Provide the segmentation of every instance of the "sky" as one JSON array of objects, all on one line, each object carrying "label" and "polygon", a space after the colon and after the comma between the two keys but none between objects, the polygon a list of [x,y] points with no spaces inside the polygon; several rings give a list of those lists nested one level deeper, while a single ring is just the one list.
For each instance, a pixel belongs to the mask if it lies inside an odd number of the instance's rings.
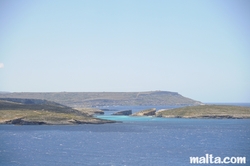
[{"label": "sky", "polygon": [[72,0],[0,0],[0,91],[19,92],[108,92],[132,92],[161,90],[177,92],[182,95],[203,102],[250,102],[250,1],[246,0],[192,0],[188,1],[184,0],[135,0]]}]

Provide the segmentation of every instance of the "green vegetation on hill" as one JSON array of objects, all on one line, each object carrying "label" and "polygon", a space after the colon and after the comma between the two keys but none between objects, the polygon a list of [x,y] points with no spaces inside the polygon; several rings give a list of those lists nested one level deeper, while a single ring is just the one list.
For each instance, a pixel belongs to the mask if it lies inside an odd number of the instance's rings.
[{"label": "green vegetation on hill", "polygon": [[250,107],[231,106],[225,105],[201,105],[199,106],[192,106],[180,108],[172,109],[158,112],[157,114],[156,112],[156,116],[160,117],[175,118],[237,118],[250,118]]}]

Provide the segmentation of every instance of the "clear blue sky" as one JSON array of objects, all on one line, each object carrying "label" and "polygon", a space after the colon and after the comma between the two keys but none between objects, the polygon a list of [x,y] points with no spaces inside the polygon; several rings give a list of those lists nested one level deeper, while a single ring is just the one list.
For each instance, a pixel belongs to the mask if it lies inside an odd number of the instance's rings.
[{"label": "clear blue sky", "polygon": [[70,92],[81,91],[118,91],[122,92],[133,91],[140,91],[163,90],[178,92],[184,96],[204,102],[250,102],[250,0],[192,0],[188,1],[146,0],[60,0],[0,0],[0,91],[23,92],[57,92],[66,91]]}]

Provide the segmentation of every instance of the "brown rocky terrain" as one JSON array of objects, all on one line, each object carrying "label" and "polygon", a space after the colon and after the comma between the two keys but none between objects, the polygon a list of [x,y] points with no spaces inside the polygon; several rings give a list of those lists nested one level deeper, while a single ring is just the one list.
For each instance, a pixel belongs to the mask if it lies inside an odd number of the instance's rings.
[{"label": "brown rocky terrain", "polygon": [[125,110],[123,111],[119,111],[112,114],[113,115],[131,115],[132,114],[132,110]]},{"label": "brown rocky terrain", "polygon": [[213,118],[240,119],[250,118],[250,107],[233,106],[225,105],[201,105],[199,106],[191,106],[180,108],[166,110],[162,110],[156,113],[157,118],[158,117],[173,118]]},{"label": "brown rocky terrain", "polygon": [[132,114],[131,116],[155,116],[156,110],[156,108],[151,108],[153,109],[148,109],[137,112]]},{"label": "brown rocky terrain", "polygon": [[250,107],[233,106],[227,105],[202,105],[198,106],[188,106],[179,108],[171,109],[161,109],[157,111],[156,110],[155,108],[140,111],[133,114],[130,116],[151,116],[167,118],[203,118],[224,119],[246,119],[250,118]]},{"label": "brown rocky terrain", "polygon": [[[30,99],[6,98],[0,98],[0,124],[10,124],[29,125],[29,124],[33,125],[38,124],[38,125],[45,124],[51,125],[74,124],[95,124],[114,123],[114,121],[105,120],[92,117],[92,114],[90,114],[88,109],[84,110],[84,109],[79,110],[53,102],[47,101],[48,100]],[[98,113],[98,110],[93,111]]]}]

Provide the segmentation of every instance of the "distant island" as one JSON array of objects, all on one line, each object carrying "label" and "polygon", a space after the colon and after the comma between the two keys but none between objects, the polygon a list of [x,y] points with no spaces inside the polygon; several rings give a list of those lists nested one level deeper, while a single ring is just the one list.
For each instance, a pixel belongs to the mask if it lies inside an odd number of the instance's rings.
[{"label": "distant island", "polygon": [[28,125],[44,125],[42,124],[51,125],[59,125],[82,124],[96,124],[113,123],[116,121],[105,120],[92,117],[93,113],[101,113],[97,110],[89,108],[85,110],[84,108],[79,110],[53,102],[45,100],[35,99],[31,99],[9,98],[0,98],[0,124],[5,124]]},{"label": "distant island", "polygon": [[197,105],[201,105],[202,103],[198,101],[185,97],[176,92],[162,91],[148,91],[146,92],[49,92],[45,93],[45,92],[41,93],[37,92],[35,93],[23,92],[15,93],[17,92],[11,93],[0,93],[0,98],[19,98],[28,99],[26,98],[34,99],[38,99],[47,100],[59,103],[67,106],[76,108],[87,107],[110,106],[118,105],[120,106],[124,106],[128,105],[132,106],[155,105],[177,105],[184,106]]},{"label": "distant island", "polygon": [[250,107],[233,106],[225,105],[202,105],[198,106],[191,106],[167,110],[161,110],[157,112],[156,112],[155,116],[157,117],[172,118],[204,118],[223,119],[249,119],[250,117]]}]

